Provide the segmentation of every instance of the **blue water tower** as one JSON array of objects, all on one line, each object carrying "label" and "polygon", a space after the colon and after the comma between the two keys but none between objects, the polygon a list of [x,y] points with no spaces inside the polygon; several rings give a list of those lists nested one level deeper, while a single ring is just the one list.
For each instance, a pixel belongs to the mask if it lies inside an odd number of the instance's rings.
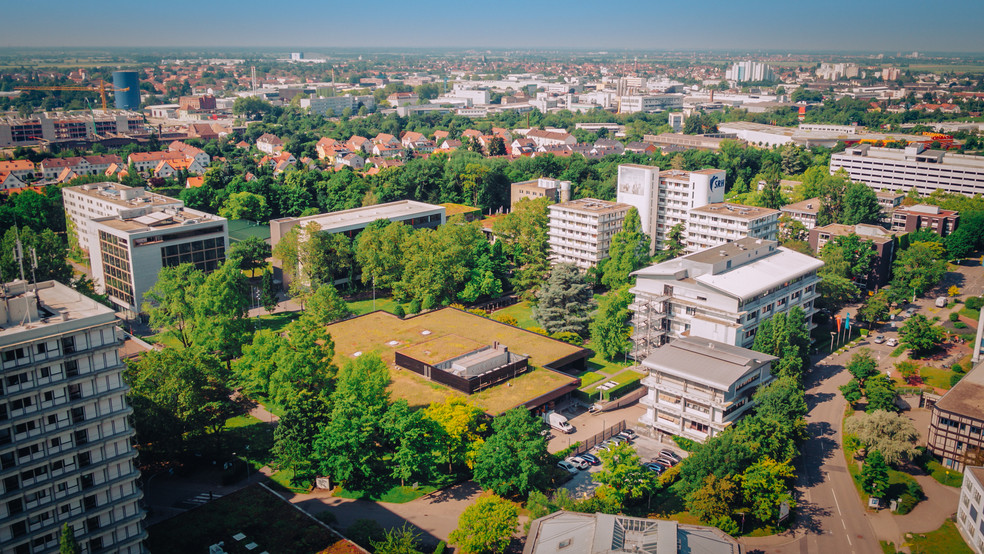
[{"label": "blue water tower", "polygon": [[115,106],[117,109],[136,110],[140,108],[140,99],[139,76],[137,72],[133,71],[117,71],[113,73],[113,88],[118,90],[121,89],[129,89],[121,92],[114,92]]}]

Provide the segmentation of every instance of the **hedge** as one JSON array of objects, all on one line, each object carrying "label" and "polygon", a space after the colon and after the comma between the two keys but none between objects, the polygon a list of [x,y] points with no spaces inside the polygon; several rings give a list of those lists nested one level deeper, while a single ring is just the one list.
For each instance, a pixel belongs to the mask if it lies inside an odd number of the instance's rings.
[{"label": "hedge", "polygon": [[614,400],[640,387],[642,377],[640,376],[610,389],[600,392],[604,400]]}]

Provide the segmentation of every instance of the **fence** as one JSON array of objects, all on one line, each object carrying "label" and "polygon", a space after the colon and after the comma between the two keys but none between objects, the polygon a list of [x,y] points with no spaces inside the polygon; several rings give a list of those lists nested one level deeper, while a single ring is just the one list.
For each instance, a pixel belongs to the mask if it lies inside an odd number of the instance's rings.
[{"label": "fence", "polygon": [[613,425],[590,437],[581,441],[572,451],[570,455],[574,456],[588,451],[596,445],[626,429],[626,421],[622,420]]}]

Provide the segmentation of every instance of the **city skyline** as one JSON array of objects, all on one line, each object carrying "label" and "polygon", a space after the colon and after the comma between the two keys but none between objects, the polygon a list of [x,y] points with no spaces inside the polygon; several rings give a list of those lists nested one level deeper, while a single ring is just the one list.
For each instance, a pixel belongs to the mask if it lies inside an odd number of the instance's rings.
[{"label": "city skyline", "polygon": [[[618,10],[603,11],[586,2],[570,2],[560,6],[506,0],[495,4],[472,4],[440,0],[409,10],[405,4],[385,0],[375,3],[373,12],[346,11],[346,6],[302,1],[280,9],[221,0],[205,3],[176,0],[164,11],[157,5],[112,0],[94,5],[52,0],[41,12],[35,3],[13,3],[4,8],[8,31],[0,42],[0,47],[223,47],[344,48],[348,47],[594,49],[704,50],[713,49],[751,50],[903,52],[922,51],[984,53],[978,27],[984,19],[984,3],[967,0],[952,1],[945,10],[927,10],[925,3],[908,0],[895,1],[889,9],[879,3],[861,3],[838,0],[822,6],[766,0],[740,3],[709,0],[698,11],[688,4],[656,5],[650,2],[624,5]],[[168,24],[157,25],[154,17],[165,19]]]}]

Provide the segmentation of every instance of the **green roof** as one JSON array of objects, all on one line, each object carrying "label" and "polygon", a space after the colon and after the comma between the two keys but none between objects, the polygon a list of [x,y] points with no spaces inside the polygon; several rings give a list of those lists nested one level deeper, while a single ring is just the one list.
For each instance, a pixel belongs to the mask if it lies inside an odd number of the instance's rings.
[{"label": "green roof", "polygon": [[269,224],[265,224],[243,219],[237,220],[229,220],[227,224],[229,237],[231,242],[239,242],[252,237],[256,237],[269,242],[271,234]]}]

